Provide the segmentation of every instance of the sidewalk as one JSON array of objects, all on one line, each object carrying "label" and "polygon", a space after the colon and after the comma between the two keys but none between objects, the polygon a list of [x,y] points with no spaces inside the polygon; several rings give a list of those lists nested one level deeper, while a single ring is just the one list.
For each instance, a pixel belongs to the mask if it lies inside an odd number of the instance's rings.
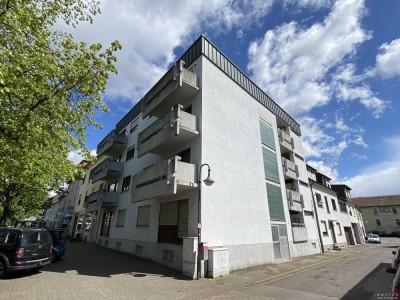
[{"label": "sidewalk", "polygon": [[334,251],[295,258],[281,263],[269,264],[261,266],[238,271],[232,273],[228,276],[216,279],[214,279],[215,283],[220,286],[235,287],[238,289],[278,280],[295,273],[299,273],[313,267],[331,262],[338,259],[354,254],[361,251],[366,251],[370,248],[377,245],[365,244],[360,244],[358,245],[350,246],[343,248],[339,251]]}]

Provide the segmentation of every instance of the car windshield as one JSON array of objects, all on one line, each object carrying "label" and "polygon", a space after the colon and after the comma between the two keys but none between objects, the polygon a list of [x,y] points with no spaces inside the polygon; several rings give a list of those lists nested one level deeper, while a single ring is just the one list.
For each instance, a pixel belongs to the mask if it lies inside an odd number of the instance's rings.
[{"label": "car windshield", "polygon": [[378,238],[380,236],[373,234],[369,236],[372,238]]}]

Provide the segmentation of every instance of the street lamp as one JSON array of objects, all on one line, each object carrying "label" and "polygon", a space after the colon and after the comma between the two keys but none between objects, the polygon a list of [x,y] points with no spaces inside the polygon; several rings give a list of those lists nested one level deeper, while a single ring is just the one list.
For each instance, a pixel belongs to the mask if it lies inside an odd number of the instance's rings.
[{"label": "street lamp", "polygon": [[[201,265],[200,253],[200,249],[201,243],[200,245],[201,237],[201,230],[202,226],[201,221],[201,183],[204,182],[207,186],[211,186],[214,182],[210,175],[211,170],[210,166],[206,163],[202,164],[199,170],[198,177],[199,192],[198,195],[198,249],[197,270],[197,279],[199,279],[201,275],[200,265]],[[202,180],[201,173],[203,166],[207,166],[208,170],[208,174],[206,179]]]}]

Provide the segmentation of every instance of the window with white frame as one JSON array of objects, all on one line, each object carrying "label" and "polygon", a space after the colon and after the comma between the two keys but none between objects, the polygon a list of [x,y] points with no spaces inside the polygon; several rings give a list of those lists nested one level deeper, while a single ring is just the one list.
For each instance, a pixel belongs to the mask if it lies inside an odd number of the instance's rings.
[{"label": "window with white frame", "polygon": [[377,227],[381,227],[381,220],[377,219],[376,221],[376,225]]},{"label": "window with white frame", "polygon": [[395,219],[395,224],[398,226],[400,226],[400,219]]},{"label": "window with white frame", "polygon": [[316,200],[319,207],[323,207],[322,198],[320,194],[319,193],[315,193]]},{"label": "window with white frame", "polygon": [[134,158],[135,151],[135,147],[131,147],[133,148],[128,149],[126,157],[126,161],[128,161]]},{"label": "window with white frame", "polygon": [[377,207],[373,207],[373,213],[374,215],[378,215],[379,213],[379,211]]},{"label": "window with white frame", "polygon": [[118,210],[116,225],[116,227],[122,227],[124,226],[126,211],[126,209],[121,209],[123,210]]},{"label": "window with white frame", "polygon": [[342,235],[342,230],[339,222],[336,222],[338,230],[338,235]]},{"label": "window with white frame", "polygon": [[326,221],[321,221],[322,226],[321,231],[322,229],[322,233],[324,236],[328,236],[328,232],[327,225]]},{"label": "window with white frame", "polygon": [[331,198],[332,208],[334,211],[337,211],[336,200]]}]

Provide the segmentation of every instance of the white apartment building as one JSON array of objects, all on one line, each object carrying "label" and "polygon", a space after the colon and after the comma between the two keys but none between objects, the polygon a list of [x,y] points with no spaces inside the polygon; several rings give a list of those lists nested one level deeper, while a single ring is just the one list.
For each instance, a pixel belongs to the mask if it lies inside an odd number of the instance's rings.
[{"label": "white apartment building", "polygon": [[97,146],[98,161],[88,168],[89,178],[82,185],[80,194],[87,196],[75,212],[81,221],[90,213],[89,240],[94,243],[134,254],[180,270],[189,277],[208,276],[217,277],[239,269],[321,252],[316,217],[309,185],[299,124],[259,88],[202,35],[145,96],[116,124],[115,128]]}]

